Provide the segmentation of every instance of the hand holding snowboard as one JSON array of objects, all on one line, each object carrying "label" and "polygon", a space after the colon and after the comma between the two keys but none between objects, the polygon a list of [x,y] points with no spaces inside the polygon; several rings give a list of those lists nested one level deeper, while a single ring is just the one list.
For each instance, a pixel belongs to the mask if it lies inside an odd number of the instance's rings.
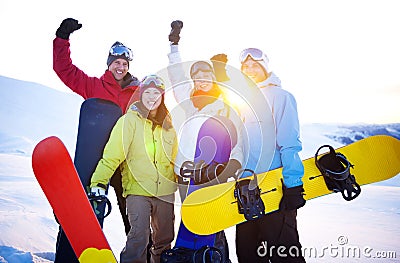
[{"label": "hand holding snowboard", "polygon": [[287,188],[282,181],[282,190],[283,194],[282,198],[280,202],[280,206],[279,206],[281,210],[291,210],[298,209],[304,206],[306,202],[306,201],[303,196],[304,196],[304,190],[303,185],[298,186],[290,188]]}]

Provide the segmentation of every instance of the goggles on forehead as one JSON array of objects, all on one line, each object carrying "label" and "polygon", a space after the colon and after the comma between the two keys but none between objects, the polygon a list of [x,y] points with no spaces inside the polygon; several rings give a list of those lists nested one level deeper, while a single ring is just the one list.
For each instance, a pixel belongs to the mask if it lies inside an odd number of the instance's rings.
[{"label": "goggles on forehead", "polygon": [[152,86],[156,88],[165,89],[165,85],[163,79],[160,77],[156,75],[148,75],[150,76],[146,76],[141,82],[139,86],[141,88],[149,86]]},{"label": "goggles on forehead", "polygon": [[257,61],[262,60],[266,58],[266,56],[260,49],[254,48],[247,48],[240,53],[240,57],[239,58],[241,63],[242,63],[246,60],[249,55],[252,59]]},{"label": "goggles on forehead", "polygon": [[213,75],[214,73],[212,66],[207,62],[205,61],[198,61],[194,63],[193,63],[190,69],[190,75],[193,80],[193,76],[197,74],[199,71],[206,72],[211,72]]},{"label": "goggles on forehead", "polygon": [[113,56],[125,56],[125,57],[128,61],[132,61],[133,59],[133,54],[130,48],[127,47],[123,45],[118,45],[111,47],[109,51],[109,54]]}]

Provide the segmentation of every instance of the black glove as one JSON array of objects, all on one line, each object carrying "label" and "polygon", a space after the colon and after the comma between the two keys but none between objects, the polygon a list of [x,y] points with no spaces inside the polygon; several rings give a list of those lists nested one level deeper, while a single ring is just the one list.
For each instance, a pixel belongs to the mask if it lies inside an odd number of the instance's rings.
[{"label": "black glove", "polygon": [[214,70],[216,78],[217,81],[221,82],[229,80],[229,77],[227,76],[226,69],[226,64],[228,60],[226,54],[218,54],[216,55],[215,55],[210,59],[213,65]]},{"label": "black glove", "polygon": [[298,186],[290,188],[287,188],[282,181],[282,185],[283,195],[280,204],[280,210],[292,210],[300,208],[304,206],[306,202],[303,196],[304,194],[304,190],[303,185]]},{"label": "black glove", "polygon": [[59,28],[57,29],[56,34],[57,37],[67,40],[69,39],[70,34],[76,30],[80,29],[82,26],[82,24],[80,24],[79,25],[78,20],[72,18],[68,18],[63,20]]},{"label": "black glove", "polygon": [[225,166],[225,164],[221,164],[214,162],[210,163],[212,164],[202,166],[200,169],[195,170],[193,175],[193,179],[196,185],[203,184],[212,185],[216,183],[221,183],[218,179],[219,174],[224,170]]},{"label": "black glove", "polygon": [[173,45],[177,45],[180,39],[180,37],[179,35],[181,30],[183,26],[183,22],[179,20],[176,20],[171,23],[171,31],[169,35],[169,41],[172,42]]}]

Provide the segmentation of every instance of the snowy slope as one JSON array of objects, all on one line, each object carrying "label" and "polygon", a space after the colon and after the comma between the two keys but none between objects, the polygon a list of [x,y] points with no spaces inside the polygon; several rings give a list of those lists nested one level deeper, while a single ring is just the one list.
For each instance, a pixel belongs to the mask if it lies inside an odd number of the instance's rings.
[{"label": "snowy slope", "polygon": [[[26,154],[29,155],[38,141],[50,135],[55,135],[61,138],[68,145],[74,145],[78,122],[79,109],[80,105],[83,100],[80,96],[74,94],[61,92],[39,84],[12,79],[10,78],[0,77],[0,96],[1,100],[0,109],[0,120],[1,126],[0,133],[1,145],[1,151],[9,150],[17,152],[21,151]],[[23,141],[18,146],[14,144],[21,140]]]},{"label": "snowy slope", "polygon": [[[0,263],[8,262],[17,263],[40,262],[53,262],[57,227],[50,206],[35,179],[31,167],[31,155],[34,145],[47,136],[56,135],[63,140],[72,156],[74,152],[80,104],[82,100],[78,95],[60,92],[36,83],[25,82],[0,76],[0,254]],[[333,249],[338,246],[342,249],[350,246],[371,247],[376,251],[395,251],[400,259],[400,227],[400,180],[398,176],[390,180],[365,187],[361,196],[352,202],[343,201],[338,195],[332,195],[309,201],[305,207],[299,210],[299,230],[303,246],[317,249],[320,256],[325,246]],[[398,137],[400,133],[400,124],[380,125],[357,124],[344,126],[331,124],[308,124],[301,127],[301,133],[304,148],[301,154],[302,159],[313,156],[316,149],[322,144],[330,144],[337,147],[361,138],[375,134],[389,134]],[[115,254],[118,255],[124,245],[125,237],[118,210],[114,209],[110,216],[105,222],[104,230]],[[332,253],[323,255],[324,262],[374,262],[364,256],[347,258],[336,256]],[[230,246],[231,260],[236,263],[234,243],[234,228],[230,228],[226,232]],[[308,256],[308,262],[320,262],[322,257]],[[114,207],[118,207],[111,190],[110,197]],[[176,226],[179,222],[179,207],[176,206]],[[342,237],[348,240],[347,244],[337,244]]]}]

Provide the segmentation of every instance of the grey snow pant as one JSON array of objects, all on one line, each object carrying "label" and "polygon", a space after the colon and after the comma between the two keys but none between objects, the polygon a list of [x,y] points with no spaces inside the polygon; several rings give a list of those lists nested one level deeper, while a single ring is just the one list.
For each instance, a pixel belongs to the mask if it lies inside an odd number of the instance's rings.
[{"label": "grey snow pant", "polygon": [[174,238],[174,194],[160,197],[154,197],[131,195],[126,198],[128,216],[131,228],[127,236],[126,244],[120,255],[120,263],[145,263],[146,261],[147,247],[149,240],[150,231],[152,230],[152,240],[153,244],[150,250],[151,256],[150,262],[160,262],[160,257],[163,250],[171,248],[171,243]]}]

